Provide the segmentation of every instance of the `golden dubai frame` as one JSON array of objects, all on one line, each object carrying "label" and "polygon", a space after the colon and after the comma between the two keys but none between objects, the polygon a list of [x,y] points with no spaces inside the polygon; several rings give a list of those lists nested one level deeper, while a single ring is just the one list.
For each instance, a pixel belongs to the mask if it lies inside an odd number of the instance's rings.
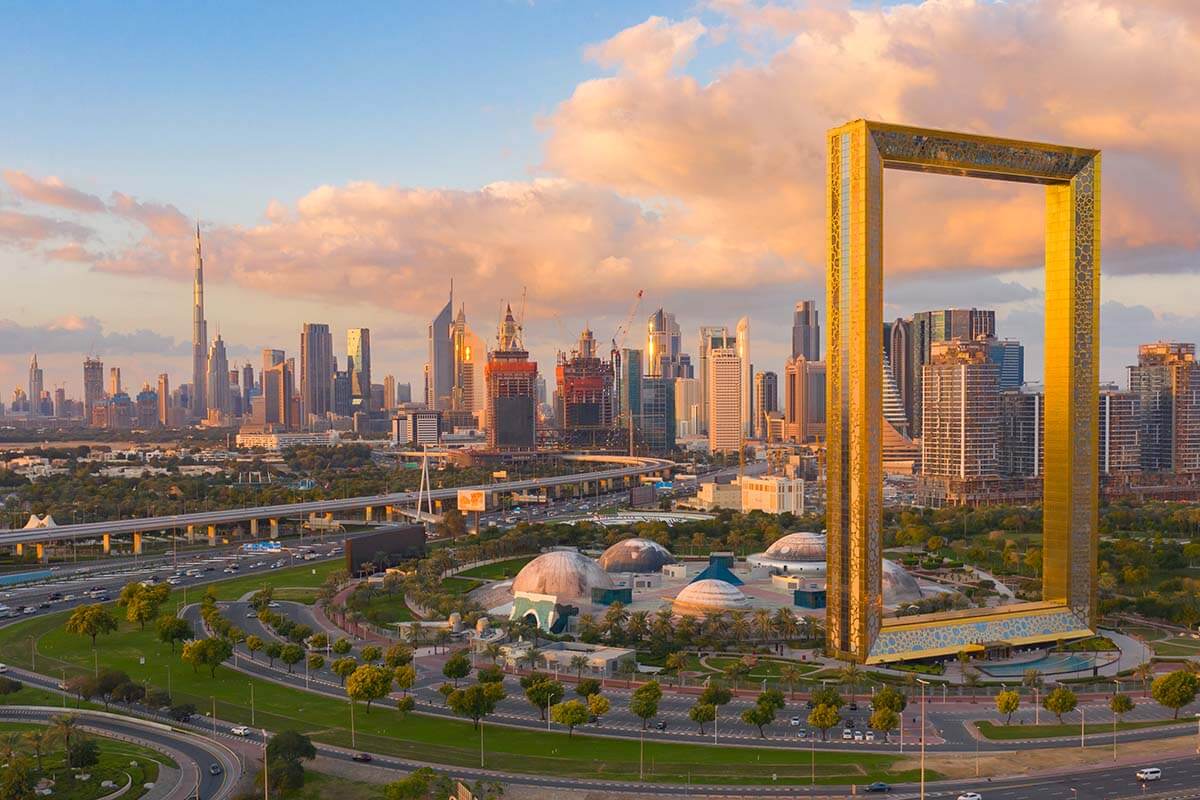
[{"label": "golden dubai frame", "polygon": [[[827,645],[832,655],[861,663],[877,663],[982,650],[997,644],[1013,646],[1089,635],[1095,629],[1098,501],[1098,305],[1100,250],[1100,152],[1092,150],[855,120],[828,132],[828,215],[827,490],[828,504]],[[1046,315],[1045,343],[1043,600],[993,608],[884,619],[882,596],[882,471],[881,446],[883,350],[882,175],[889,168],[931,173],[1046,185],[1045,275]]]}]

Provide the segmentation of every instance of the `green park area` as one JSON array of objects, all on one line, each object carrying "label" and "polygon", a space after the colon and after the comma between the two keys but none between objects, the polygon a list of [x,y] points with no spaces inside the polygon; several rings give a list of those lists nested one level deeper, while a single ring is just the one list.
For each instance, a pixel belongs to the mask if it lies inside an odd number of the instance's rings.
[{"label": "green park area", "polygon": [[[1004,725],[982,720],[974,723],[981,735],[988,739],[1001,741],[1014,740],[1023,740],[1039,738],[1078,737],[1080,733],[1080,725],[1069,723],[1062,724],[1054,723],[1034,725]],[[1119,732],[1181,724],[1178,720],[1161,720],[1118,722],[1115,729]],[[1084,728],[1085,735],[1112,733],[1114,729],[1112,722],[1102,723],[1086,724]]]},{"label": "green park area", "polygon": [[380,594],[371,598],[364,609],[364,616],[378,624],[385,625],[395,622],[409,622],[417,619],[407,605],[403,592],[394,594]]},{"label": "green park area", "polygon": [[1155,654],[1161,656],[1200,656],[1200,639],[1188,637],[1171,637],[1152,642],[1151,646]]},{"label": "green park area", "polygon": [[533,559],[534,555],[527,555],[486,564],[468,569],[457,573],[457,577],[480,579],[486,581],[495,581],[511,579],[528,563]]},{"label": "green park area", "polygon": [[484,581],[458,576],[451,576],[443,579],[440,584],[441,590],[454,594],[465,594],[480,586],[484,585]]},{"label": "green park area", "polygon": [[[155,636],[152,625],[144,631],[123,621],[116,633],[100,636],[94,652],[88,638],[65,633],[66,611],[24,621],[0,630],[0,662],[31,668],[36,647],[37,670],[45,674],[80,674],[103,668],[122,670],[136,681],[169,691],[175,703],[191,703],[202,712],[214,709],[224,724],[252,724],[274,730],[296,729],[318,741],[447,765],[479,766],[481,738],[469,722],[415,714],[402,715],[395,708],[376,705],[368,712],[365,706],[247,676],[223,664],[211,678],[207,669],[195,670]],[[486,766],[494,769],[617,780],[638,778],[639,741],[632,739],[552,733],[484,724],[483,739]],[[647,741],[643,757],[648,780],[703,783],[764,783],[774,775],[779,783],[806,784],[810,781],[810,761],[794,751],[756,747],[726,747]],[[913,781],[918,773],[890,754],[815,752],[816,780],[824,784]],[[307,565],[215,583],[218,596],[230,600],[266,584],[281,587],[318,583],[329,568],[319,564],[315,577]],[[182,592],[176,591],[168,602],[182,601]],[[190,599],[199,599],[199,592],[192,588]]]},{"label": "green park area", "polygon": [[[12,742],[16,750],[28,757],[32,763],[34,780],[48,779],[54,781],[51,797],[57,800],[91,800],[112,793],[115,789],[102,787],[102,782],[111,781],[119,788],[131,783],[130,789],[121,797],[138,798],[150,792],[142,786],[157,780],[160,764],[176,767],[175,762],[164,754],[134,744],[87,734],[87,738],[96,743],[95,762],[87,766],[68,767],[62,742],[53,735],[53,728],[32,724],[0,722],[0,742]],[[88,775],[86,779],[78,779],[76,775]]]}]

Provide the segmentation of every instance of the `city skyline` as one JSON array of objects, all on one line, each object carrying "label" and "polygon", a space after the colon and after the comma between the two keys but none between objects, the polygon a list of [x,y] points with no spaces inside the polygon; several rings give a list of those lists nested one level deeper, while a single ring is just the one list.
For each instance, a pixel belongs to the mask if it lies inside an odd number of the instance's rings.
[{"label": "city skyline", "polygon": [[[322,123],[291,127],[282,161],[234,178],[216,168],[239,132],[249,159],[275,145],[241,127],[223,134],[201,121],[152,148],[130,146],[161,131],[151,123],[124,142],[127,118],[80,100],[94,115],[97,149],[69,154],[52,145],[71,118],[37,101],[38,95],[78,96],[79,88],[61,86],[62,46],[121,23],[80,15],[50,30],[43,18],[6,56],[29,77],[21,86],[26,125],[4,131],[0,272],[18,300],[0,307],[0,387],[26,385],[29,354],[37,351],[48,390],[65,382],[69,395],[81,395],[79,361],[90,353],[123,366],[131,387],[165,372],[185,383],[192,334],[185,319],[196,217],[205,239],[205,316],[210,329],[220,324],[231,364],[252,361],[263,347],[290,347],[302,322],[318,320],[336,330],[371,328],[374,371],[419,386],[428,311],[452,274],[471,317],[487,324],[528,285],[527,341],[534,359],[549,364],[587,322],[601,340],[615,328],[635,287],[647,289],[646,306],[672,309],[687,341],[698,326],[747,314],[755,323],[755,369],[780,372],[789,352],[790,302],[821,295],[818,198],[824,163],[796,145],[834,122],[877,110],[891,121],[936,125],[976,115],[979,129],[1022,137],[1095,141],[1111,154],[1104,192],[1113,224],[1103,247],[1112,270],[1102,281],[1101,378],[1119,380],[1141,341],[1200,339],[1200,323],[1185,300],[1196,293],[1195,199],[1182,181],[1196,170],[1194,156],[1161,146],[1164,133],[1141,126],[1155,102],[1119,90],[1169,69],[1168,47],[1150,48],[1111,76],[1105,97],[1090,89],[1051,116],[1015,89],[1000,109],[932,107],[917,78],[953,76],[966,59],[959,39],[976,36],[971,55],[999,52],[1005,30],[1033,18],[1052,33],[1067,24],[1087,24],[1091,40],[1117,51],[1155,39],[1194,53],[1195,41],[1171,13],[1122,3],[857,7],[828,19],[793,8],[769,18],[759,7],[662,5],[653,18],[634,4],[581,4],[581,9],[491,8],[448,45],[471,50],[496,25],[520,41],[553,24],[559,36],[546,56],[562,77],[532,81],[499,111],[496,78],[468,85],[459,67],[428,88],[395,90],[424,123],[387,135],[387,119],[348,120],[323,98],[314,108]],[[890,235],[888,318],[932,307],[995,306],[999,328],[1025,343],[1031,381],[1041,373],[1041,330],[1036,195],[1015,188],[949,189],[938,178],[898,178],[888,202],[902,235]],[[225,69],[160,59],[161,68],[189,73],[168,99],[130,60],[105,66],[105,76],[126,83],[134,119],[187,104],[258,115],[284,112],[273,104],[257,112],[242,92],[211,103]],[[919,75],[898,74],[886,99],[858,91],[876,71],[900,67],[885,45],[897,36],[899,14],[951,33],[943,49],[920,37],[905,46],[931,58]],[[738,106],[740,119],[715,113],[731,92],[759,98],[783,91],[770,75],[793,79],[800,116],[756,128],[762,108]],[[875,55],[845,79],[836,103],[801,78],[834,67],[834,57],[808,33],[826,35]],[[306,31],[328,25],[328,47],[344,54],[363,29],[310,10],[280,24]],[[375,254],[364,263],[335,235],[367,205],[379,209],[383,222],[365,235]],[[596,115],[607,108],[644,121],[642,153],[628,152]],[[747,144],[703,159],[678,128],[680,119]],[[1031,85],[1066,68],[1060,56],[1025,44]],[[316,131],[363,145],[340,163],[317,155]],[[166,48],[189,27],[169,14],[152,22]],[[515,57],[484,47],[471,53],[511,78]],[[447,239],[420,210],[423,204],[449,216],[461,241]],[[446,113],[434,114],[435,96],[450,85],[468,88]],[[283,55],[261,86],[283,85],[285,68],[312,70]],[[501,145],[467,132],[501,115]],[[739,160],[755,136],[773,168]],[[588,233],[564,234],[575,211],[597,222]],[[665,170],[666,147],[676,146],[686,168],[674,176]],[[257,38],[250,32],[226,45],[249,59]],[[779,198],[760,220],[746,216],[769,191]],[[918,211],[934,220],[946,209],[946,230],[906,216]],[[317,267],[348,276],[341,290],[321,277]],[[661,119],[653,109],[679,102],[679,120]],[[404,37],[445,22],[433,11]],[[588,129],[604,144],[586,153],[579,148]],[[355,92],[383,91],[385,75]],[[399,31],[393,18],[377,26],[391,35]],[[667,246],[654,253],[645,244],[651,237]],[[1182,102],[1196,89],[1172,88]]]}]

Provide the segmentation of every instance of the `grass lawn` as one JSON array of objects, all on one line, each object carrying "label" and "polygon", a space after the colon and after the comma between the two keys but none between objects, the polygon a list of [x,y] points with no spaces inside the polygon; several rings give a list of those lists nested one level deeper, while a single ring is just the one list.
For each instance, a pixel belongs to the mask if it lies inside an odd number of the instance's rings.
[{"label": "grass lawn", "polygon": [[[250,677],[222,665],[213,678],[182,663],[170,647],[157,641],[152,630],[141,631],[124,622],[117,633],[100,637],[94,654],[87,639],[67,634],[62,628],[67,612],[40,616],[0,630],[0,662],[29,667],[33,644],[36,640],[38,669],[46,674],[90,672],[95,664],[123,670],[134,679],[165,689],[169,680],[175,702],[192,702],[203,714],[215,705],[217,716],[228,724],[254,724],[274,730],[296,729],[320,741],[437,763],[466,766],[479,764],[479,738],[470,723],[412,714],[402,719],[393,708],[375,706],[369,714],[361,703],[355,710],[356,743],[350,743],[350,703]],[[630,780],[638,775],[638,740],[542,732],[487,725],[483,735],[489,768],[520,768],[522,772]],[[807,783],[809,774],[808,762],[791,751],[749,747],[721,747],[665,742],[645,742],[645,758],[651,780],[726,783],[764,783],[774,772],[782,783]],[[860,753],[817,752],[817,773],[822,783],[907,782],[917,778],[915,769],[893,769],[897,756]],[[265,575],[234,579],[219,588],[220,597],[238,597]],[[282,569],[268,575],[283,585],[296,585],[296,576]],[[251,683],[254,695],[253,721],[249,700]]]},{"label": "grass lawn", "polygon": [[1150,643],[1155,655],[1172,656],[1179,656],[1200,655],[1200,639],[1193,639],[1189,637],[1175,637]]},{"label": "grass lawn", "polygon": [[443,590],[455,594],[465,594],[478,587],[484,585],[484,581],[458,576],[444,578],[440,585]]},{"label": "grass lawn", "polygon": [[306,768],[304,786],[299,790],[289,794],[290,800],[380,800],[384,797],[382,785],[350,780],[345,778],[312,771]]},{"label": "grass lawn", "polygon": [[[1081,727],[1077,724],[1007,725],[998,724],[985,720],[973,723],[985,738],[993,740],[1023,740],[1027,739],[1078,736]],[[1119,731],[1137,730],[1184,722],[1188,720],[1154,720],[1145,721],[1119,722],[1115,728]],[[1111,733],[1113,728],[1111,722],[1085,725],[1085,734]]]},{"label": "grass lawn", "polygon": [[273,600],[291,601],[311,605],[317,601],[318,589],[313,587],[278,587],[273,590]]},{"label": "grass lawn", "polygon": [[1139,626],[1122,627],[1122,632],[1128,635],[1138,637],[1151,642],[1160,640],[1168,637],[1168,634],[1158,628]]},{"label": "grass lawn", "polygon": [[536,556],[526,555],[475,567],[459,572],[457,577],[476,578],[488,581],[496,581],[514,578],[518,571]]},{"label": "grass lawn", "polygon": [[364,613],[371,619],[375,620],[377,624],[385,625],[394,622],[406,622],[416,620],[415,616],[407,606],[403,594],[399,593],[394,595],[381,594],[373,598],[368,604]]},{"label": "grass lawn", "polygon": [[[100,748],[99,763],[90,767],[79,769],[66,769],[63,751],[57,746],[43,755],[41,777],[48,777],[55,781],[52,797],[58,800],[92,800],[114,790],[100,787],[102,782],[111,779],[119,788],[132,778],[131,790],[122,797],[139,798],[148,792],[141,785],[157,780],[159,763],[177,766],[165,755],[137,745],[94,735],[89,732],[88,736],[96,740]],[[27,732],[43,729],[40,725],[0,722],[0,737],[19,736]],[[91,774],[87,781],[75,780],[75,773]],[[32,755],[28,747],[22,744],[23,751]],[[139,763],[136,767],[130,765],[133,760]]]},{"label": "grass lawn", "polygon": [[[818,671],[819,666],[807,663],[761,658],[748,675],[752,679],[760,679],[765,678],[776,680],[780,678],[781,668],[787,665],[793,665],[803,676]],[[707,664],[722,671],[734,664],[739,663],[740,659],[732,657],[711,657],[707,659]]]}]

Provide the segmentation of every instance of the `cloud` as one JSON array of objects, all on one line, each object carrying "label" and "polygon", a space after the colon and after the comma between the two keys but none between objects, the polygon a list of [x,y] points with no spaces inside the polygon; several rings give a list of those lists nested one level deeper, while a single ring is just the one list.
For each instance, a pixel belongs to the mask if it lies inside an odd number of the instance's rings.
[{"label": "cloud", "polygon": [[0,211],[0,243],[27,248],[52,240],[63,239],[82,241],[89,239],[93,233],[89,228],[70,221],[60,220],[40,215],[11,211]]},{"label": "cloud", "polygon": [[705,28],[696,18],[676,23],[656,16],[622,31],[605,42],[587,48],[585,55],[590,59],[606,67],[619,67],[642,79],[662,76],[692,59],[697,43],[706,32]]},{"label": "cloud", "polygon": [[111,197],[110,210],[119,216],[133,220],[141,224],[153,234],[162,237],[178,237],[187,235],[190,229],[189,219],[173,205],[167,204],[141,203],[131,197],[115,190]]},{"label": "cloud", "polygon": [[182,355],[190,352],[190,344],[146,329],[140,329],[127,333],[107,332],[97,318],[68,315],[42,325],[25,325],[10,319],[0,319],[0,354],[59,353],[75,354],[92,352],[104,355],[154,354],[169,355]]},{"label": "cloud", "polygon": [[17,195],[23,199],[44,205],[48,205],[75,211],[92,213],[104,211],[105,205],[99,198],[68,186],[59,177],[51,176],[40,180],[20,171],[14,170],[4,170],[3,177]]}]

